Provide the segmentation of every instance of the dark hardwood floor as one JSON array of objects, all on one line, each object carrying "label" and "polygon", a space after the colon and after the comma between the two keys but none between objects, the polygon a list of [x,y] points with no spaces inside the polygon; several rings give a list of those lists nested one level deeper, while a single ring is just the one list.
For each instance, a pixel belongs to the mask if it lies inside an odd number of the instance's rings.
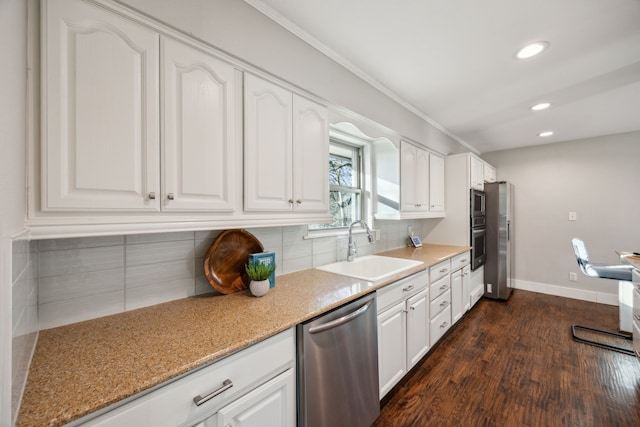
[{"label": "dark hardwood floor", "polygon": [[570,328],[571,323],[615,331],[618,324],[618,311],[616,307],[516,290],[507,302],[482,299],[407,377],[386,396],[382,403],[381,415],[373,426],[640,426],[640,361],[631,356],[573,341]]}]

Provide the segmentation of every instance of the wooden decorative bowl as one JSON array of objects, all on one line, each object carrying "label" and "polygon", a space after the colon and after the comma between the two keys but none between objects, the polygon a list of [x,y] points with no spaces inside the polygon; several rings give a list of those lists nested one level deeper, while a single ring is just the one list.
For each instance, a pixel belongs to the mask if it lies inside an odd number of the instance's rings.
[{"label": "wooden decorative bowl", "polygon": [[212,287],[222,294],[228,294],[247,289],[249,284],[249,278],[245,271],[245,265],[247,264],[249,254],[263,252],[264,248],[260,241],[254,235],[243,229],[233,229],[222,232],[215,240],[207,252],[204,259],[204,271],[207,278]]}]

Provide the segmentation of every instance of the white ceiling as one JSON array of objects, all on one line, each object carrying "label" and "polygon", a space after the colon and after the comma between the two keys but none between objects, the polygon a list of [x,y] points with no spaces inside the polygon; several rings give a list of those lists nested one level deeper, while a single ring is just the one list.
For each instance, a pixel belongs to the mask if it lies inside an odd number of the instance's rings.
[{"label": "white ceiling", "polygon": [[[640,0],[321,0],[246,0],[252,5],[369,81],[447,129],[461,140],[484,152],[640,130]],[[515,51],[529,42],[550,41],[550,48],[537,57],[526,60],[514,60]],[[552,108],[533,113],[528,107],[540,101],[552,102]],[[542,130],[553,130],[555,134],[547,139],[536,136]]]}]

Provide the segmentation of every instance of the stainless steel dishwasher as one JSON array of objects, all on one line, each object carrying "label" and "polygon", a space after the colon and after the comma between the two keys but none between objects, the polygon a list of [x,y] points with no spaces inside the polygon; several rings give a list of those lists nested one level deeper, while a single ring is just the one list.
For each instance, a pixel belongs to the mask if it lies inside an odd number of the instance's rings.
[{"label": "stainless steel dishwasher", "polygon": [[379,401],[376,305],[375,292],[297,326],[298,366],[298,425],[302,427],[330,426],[369,427],[379,415],[380,410]]}]

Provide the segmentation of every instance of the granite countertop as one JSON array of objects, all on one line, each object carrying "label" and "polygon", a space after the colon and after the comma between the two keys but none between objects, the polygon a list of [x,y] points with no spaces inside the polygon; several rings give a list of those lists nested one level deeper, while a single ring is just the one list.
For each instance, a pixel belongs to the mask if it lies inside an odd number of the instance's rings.
[{"label": "granite countertop", "polygon": [[40,331],[29,373],[16,426],[59,426],[143,392],[192,370],[206,365],[404,277],[422,270],[443,260],[467,251],[470,247],[425,244],[422,248],[402,248],[376,254],[422,261],[424,264],[380,282],[373,283],[313,269],[277,276],[277,285],[261,298],[252,297],[248,290],[228,295],[206,294],[51,329]]}]

